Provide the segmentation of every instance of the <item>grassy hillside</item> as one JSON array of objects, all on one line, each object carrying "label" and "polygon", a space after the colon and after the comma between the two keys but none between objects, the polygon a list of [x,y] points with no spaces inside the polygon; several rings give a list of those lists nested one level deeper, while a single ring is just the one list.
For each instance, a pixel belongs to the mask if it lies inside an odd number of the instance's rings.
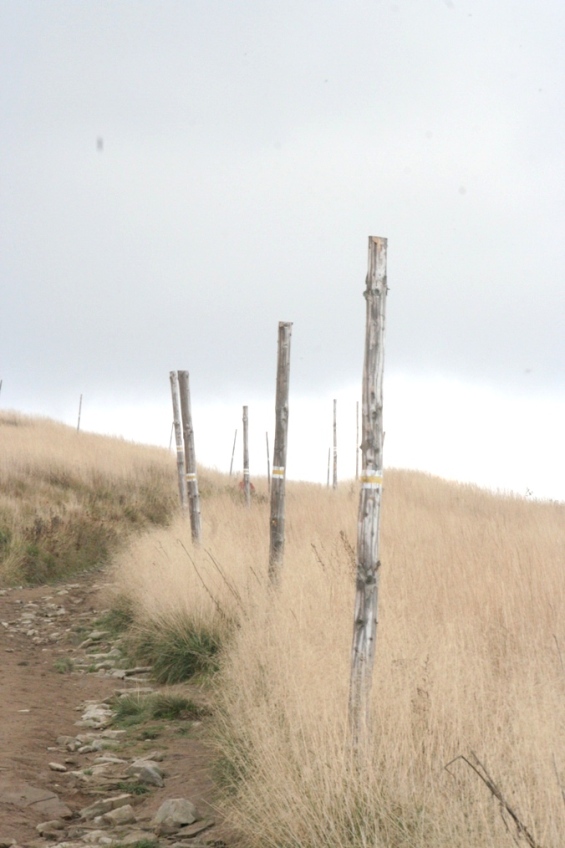
[{"label": "grassy hillside", "polygon": [[[565,845],[565,506],[499,497],[469,486],[456,485],[419,473],[388,471],[385,480],[382,535],[382,569],[372,734],[362,765],[351,763],[346,743],[346,713],[353,606],[357,492],[354,484],[343,484],[336,492],[308,484],[288,484],[286,560],[281,590],[273,596],[266,584],[269,506],[265,498],[248,510],[218,481],[203,509],[204,546],[195,551],[185,521],[135,540],[116,560],[116,578],[137,612],[136,645],[160,666],[162,677],[217,667],[218,741],[228,812],[249,846],[395,846],[482,848],[528,844],[476,773],[461,759],[445,768],[457,756],[478,757],[540,846],[554,848]],[[182,655],[195,659],[183,669]]]},{"label": "grassy hillside", "polygon": [[105,563],[133,531],[156,525],[163,526],[170,520],[177,507],[175,472],[170,456],[166,451],[92,434],[78,433],[74,429],[53,421],[3,412],[0,416],[0,584],[40,583]]},{"label": "grassy hillside", "polygon": [[[112,559],[118,604],[126,603],[135,620],[129,636],[130,651],[153,662],[161,680],[176,681],[192,675],[212,686],[215,698],[218,773],[225,790],[224,807],[248,846],[283,848],[501,848],[514,845],[562,848],[565,838],[565,505],[498,496],[414,472],[387,470],[383,500],[381,589],[371,737],[359,761],[352,761],[348,748],[346,714],[354,592],[357,485],[345,482],[335,491],[308,484],[287,484],[287,553],[280,590],[274,594],[267,585],[269,505],[264,481],[254,480],[257,494],[249,510],[230,479],[213,471],[201,474],[203,546],[193,547],[188,522],[178,514],[174,462],[168,452],[85,434],[48,422],[3,414],[1,421],[0,543],[3,580],[34,580]],[[477,774],[459,756],[479,758],[532,839],[519,828]]]}]

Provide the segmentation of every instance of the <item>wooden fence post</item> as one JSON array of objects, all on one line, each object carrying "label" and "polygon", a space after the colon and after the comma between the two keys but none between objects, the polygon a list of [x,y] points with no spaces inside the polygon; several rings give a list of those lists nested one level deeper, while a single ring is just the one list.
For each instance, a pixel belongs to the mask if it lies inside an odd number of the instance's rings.
[{"label": "wooden fence post", "polygon": [[334,399],[333,404],[333,479],[332,488],[335,489],[337,488],[337,401],[338,400]]},{"label": "wooden fence post", "polygon": [[81,417],[82,405],[83,396],[81,393],[80,395],[78,413],[77,430],[77,434],[80,430]]},{"label": "wooden fence post", "polygon": [[248,508],[250,507],[251,499],[250,479],[249,470],[249,459],[248,436],[248,407],[243,405],[243,486],[245,503]]},{"label": "wooden fence post", "polygon": [[292,322],[279,322],[278,341],[276,404],[276,423],[271,492],[269,578],[272,585],[278,584],[283,563],[285,535],[285,482],[288,426],[289,409],[288,405],[290,362],[290,347]]},{"label": "wooden fence post", "polygon": [[269,444],[268,431],[266,433],[266,444],[267,466],[267,480],[268,492],[270,492],[271,484],[270,458]]},{"label": "wooden fence post", "polygon": [[177,464],[177,470],[180,502],[183,513],[186,513],[188,509],[188,497],[183,444],[179,394],[179,383],[177,371],[170,371],[170,381],[173,411],[173,426],[176,444]]},{"label": "wooden fence post", "polygon": [[185,454],[186,477],[192,537],[194,544],[201,544],[201,525],[200,500],[198,487],[193,425],[192,423],[189,381],[189,372],[182,370],[178,374]]},{"label": "wooden fence post", "polygon": [[387,256],[387,239],[378,237],[370,237],[365,296],[366,302],[366,330],[363,377],[362,414],[362,464],[357,543],[357,571],[349,701],[349,720],[350,740],[354,750],[359,750],[361,741],[368,730],[369,705],[377,634],[379,569],[379,532],[383,466],[383,409],[382,388],[384,364],[385,305],[387,290],[386,260]]},{"label": "wooden fence post", "polygon": [[356,403],[356,443],[355,454],[356,458],[355,469],[355,479],[358,480],[359,478],[359,400]]}]

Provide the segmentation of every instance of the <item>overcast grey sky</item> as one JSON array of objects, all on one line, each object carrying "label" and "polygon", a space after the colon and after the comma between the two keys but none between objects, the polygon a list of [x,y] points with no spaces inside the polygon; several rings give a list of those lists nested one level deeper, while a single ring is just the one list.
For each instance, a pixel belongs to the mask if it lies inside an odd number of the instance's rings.
[{"label": "overcast grey sky", "polygon": [[565,154],[565,4],[560,0],[439,0],[270,2],[266,0],[0,0],[0,169],[1,287],[0,364],[3,406],[58,416],[83,393],[95,409],[168,403],[168,370],[189,368],[194,399],[201,403],[268,401],[274,390],[277,321],[294,321],[291,387],[300,398],[333,396],[359,382],[362,363],[367,236],[373,234],[389,238],[389,284],[386,377],[406,387],[441,380],[533,404],[565,401],[563,370],[565,358]]}]

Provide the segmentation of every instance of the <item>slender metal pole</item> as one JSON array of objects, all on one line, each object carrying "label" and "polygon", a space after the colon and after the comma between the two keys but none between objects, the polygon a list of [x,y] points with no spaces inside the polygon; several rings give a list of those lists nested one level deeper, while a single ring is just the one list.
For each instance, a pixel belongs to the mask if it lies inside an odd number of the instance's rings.
[{"label": "slender metal pole", "polygon": [[356,403],[356,442],[355,455],[356,459],[355,470],[355,479],[358,480],[359,478],[359,400]]},{"label": "slender metal pole", "polygon": [[183,512],[187,513],[189,504],[186,476],[183,441],[180,406],[180,396],[178,375],[176,371],[170,371],[170,382],[173,411],[173,429],[175,437],[177,460],[177,470],[180,502]]},{"label": "slender metal pole", "polygon": [[236,428],[235,432],[232,450],[231,458],[229,475],[230,477],[232,476],[233,466],[235,451],[237,436],[238,431]]},{"label": "slender metal pole", "polygon": [[243,486],[245,503],[248,508],[250,507],[251,499],[249,464],[248,431],[248,407],[243,405]]},{"label": "slender metal pole", "polygon": [[378,589],[380,573],[379,548],[379,535],[383,464],[383,393],[385,309],[387,289],[386,261],[387,257],[387,239],[378,237],[370,237],[365,296],[366,302],[366,323],[362,407],[362,468],[357,541],[357,570],[349,701],[349,718],[350,740],[354,751],[361,750],[363,737],[368,733],[369,708],[376,642],[378,614]]},{"label": "slender metal pole", "polygon": [[333,404],[333,481],[332,485],[333,489],[337,489],[337,401],[338,400],[334,399]]},{"label": "slender metal pole", "polygon": [[81,416],[82,406],[83,395],[81,393],[80,395],[78,412],[77,433],[80,431]]},{"label": "slender metal pole", "polygon": [[288,404],[290,363],[290,347],[292,323],[279,321],[276,402],[276,423],[271,492],[269,576],[271,584],[276,585],[280,579],[284,555],[285,531],[285,480],[289,408]]},{"label": "slender metal pole", "polygon": [[200,544],[202,535],[200,507],[200,500],[197,477],[197,471],[194,441],[194,433],[191,412],[189,377],[189,371],[179,371],[178,374],[185,454],[186,477],[192,537],[194,544]]},{"label": "slender metal pole", "polygon": [[266,433],[266,443],[267,465],[267,478],[268,492],[270,492],[271,486],[271,481],[270,458],[269,441],[268,434],[268,430]]}]

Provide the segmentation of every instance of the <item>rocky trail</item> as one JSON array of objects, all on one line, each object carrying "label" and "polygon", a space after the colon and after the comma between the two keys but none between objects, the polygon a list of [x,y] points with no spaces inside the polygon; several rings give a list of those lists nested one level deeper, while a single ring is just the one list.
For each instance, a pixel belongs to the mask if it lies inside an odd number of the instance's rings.
[{"label": "rocky trail", "polygon": [[[210,775],[210,751],[206,744],[207,718],[204,710],[177,716],[173,719],[117,722],[118,701],[134,693],[139,699],[152,698],[165,690],[150,682],[150,668],[130,668],[120,649],[119,638],[103,628],[104,608],[108,603],[108,589],[100,573],[79,577],[72,583],[49,586],[0,590],[0,846],[79,848],[87,846],[173,846],[177,848],[222,847],[228,837],[214,808],[214,785]],[[196,687],[182,686],[174,689],[197,704],[203,695]]]}]

